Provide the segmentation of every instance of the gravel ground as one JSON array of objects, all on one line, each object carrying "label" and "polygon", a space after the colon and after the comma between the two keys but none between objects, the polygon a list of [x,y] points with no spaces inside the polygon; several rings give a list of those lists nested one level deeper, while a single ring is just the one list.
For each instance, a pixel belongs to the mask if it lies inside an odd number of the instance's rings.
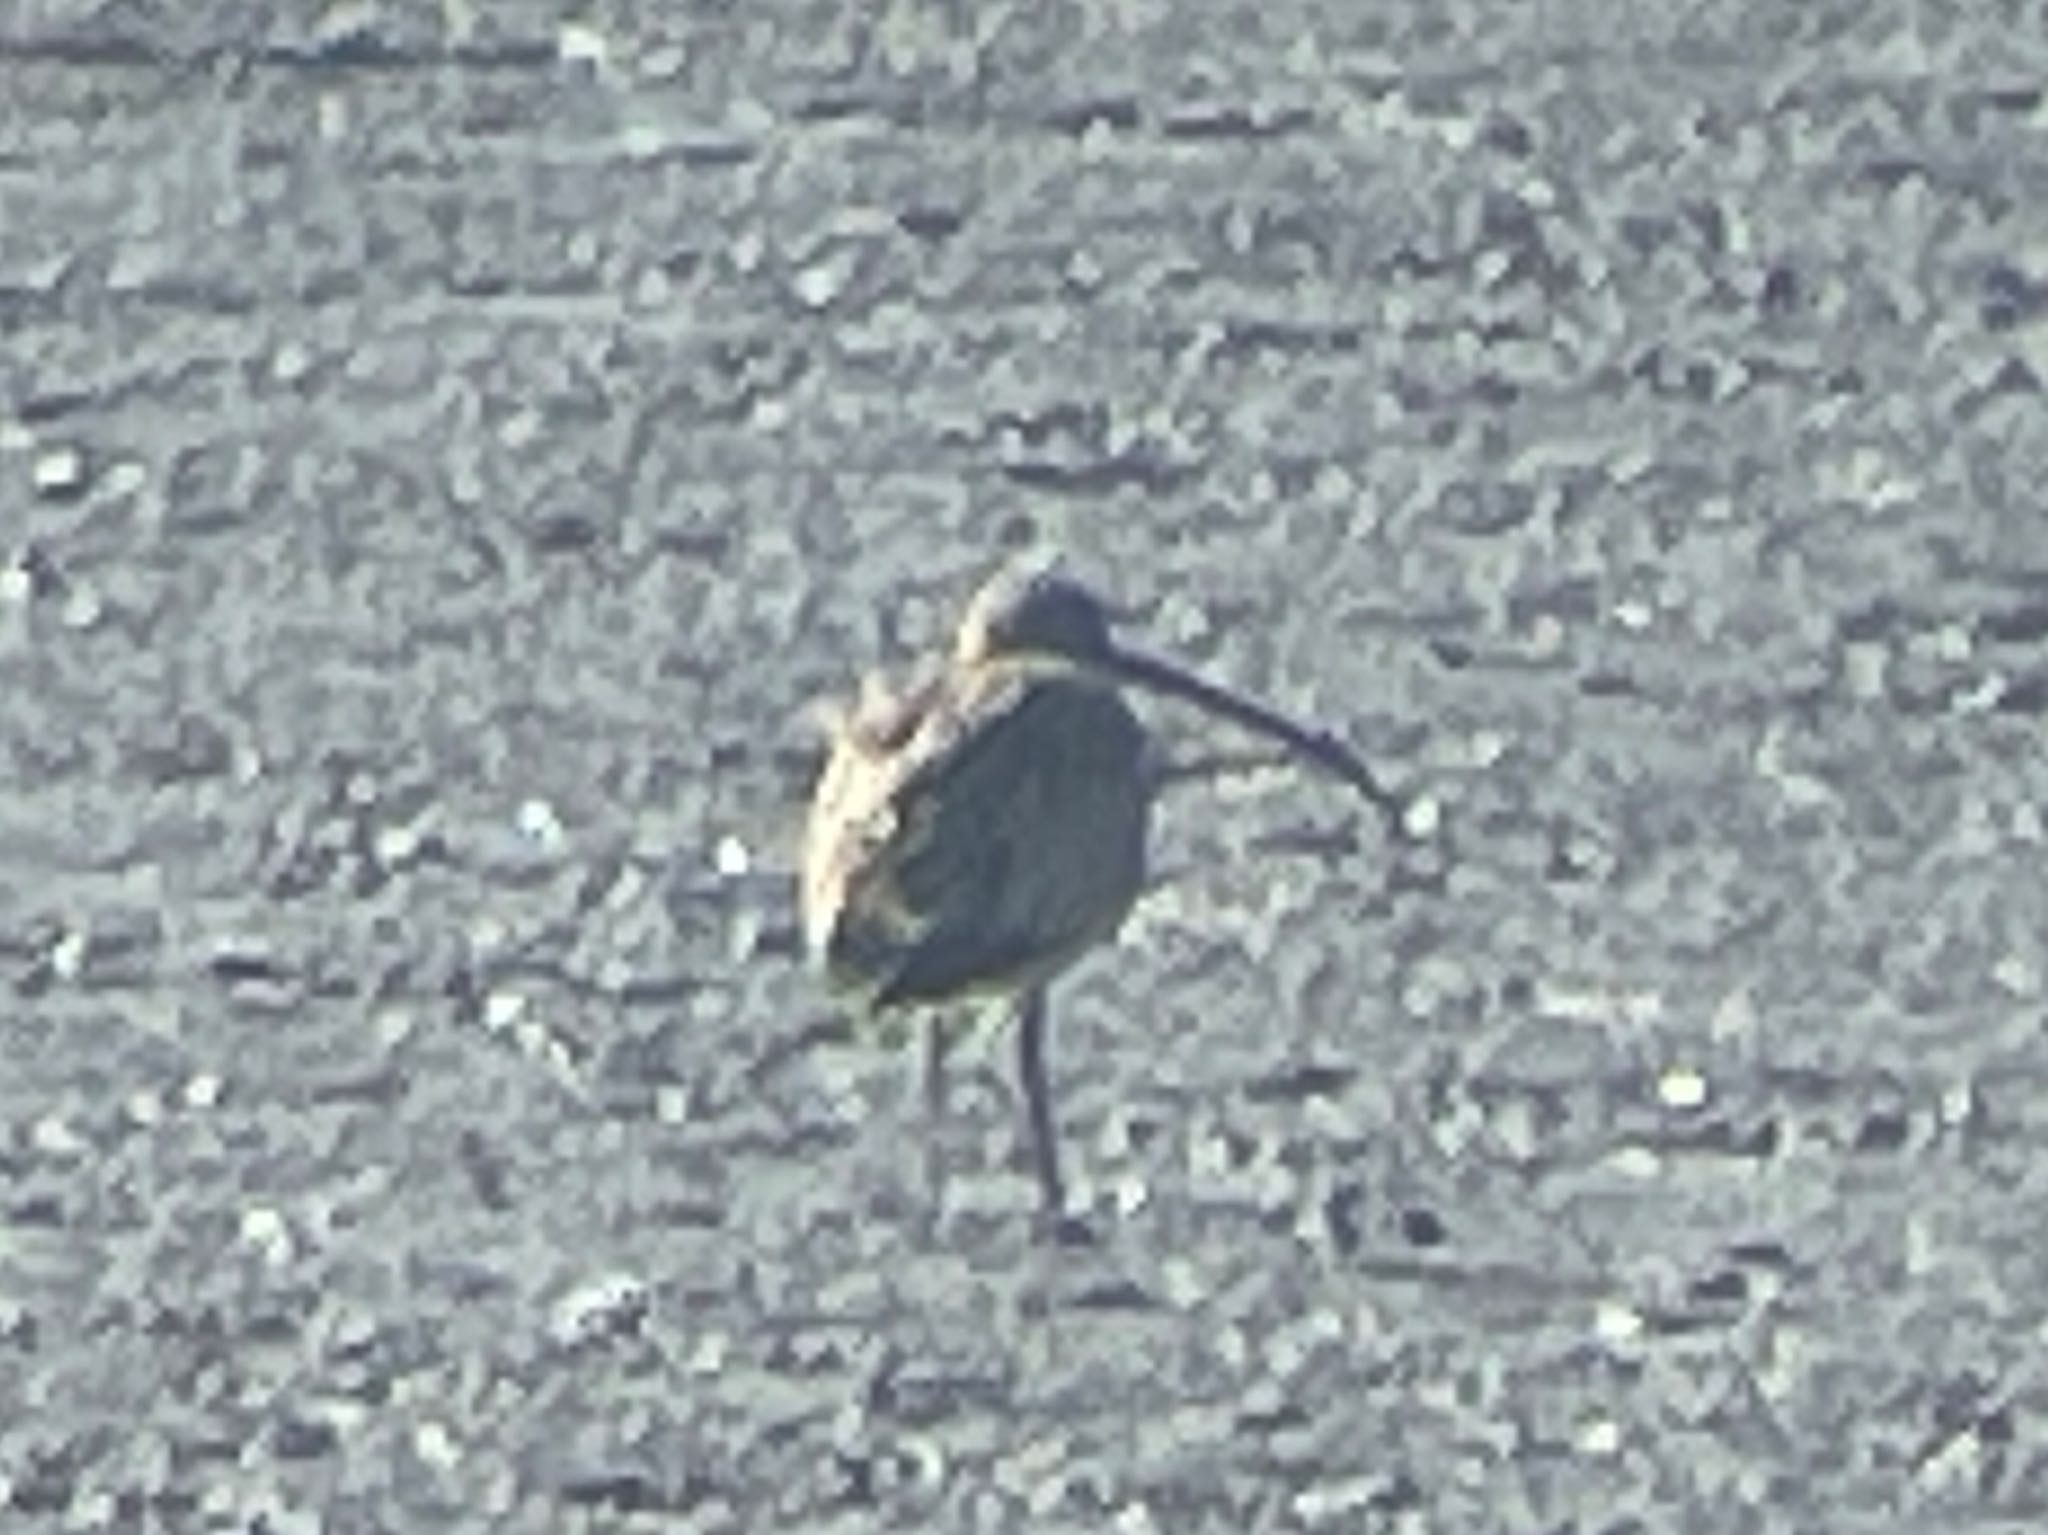
[{"label": "gravel ground", "polygon": [[[2048,710],[2043,314],[2048,308],[2048,44],[2019,4],[924,3],[260,4],[253,0],[12,0],[0,13],[0,967],[0,1524],[10,1531],[879,1531],[2036,1532],[2048,1518],[2042,714]],[[1328,785],[1249,763],[1182,782],[1162,807],[1156,891],[1057,994],[1054,1066],[1071,1180],[1100,1240],[1075,1252],[1034,1246],[1003,1033],[968,1045],[944,1137],[949,1197],[931,1218],[913,1054],[843,1037],[796,951],[790,877],[822,699],[939,641],[974,580],[1018,546],[1063,548],[1157,646],[1343,731],[1438,817],[1422,846],[1396,852]],[[1155,712],[1177,760],[1235,744]]]}]

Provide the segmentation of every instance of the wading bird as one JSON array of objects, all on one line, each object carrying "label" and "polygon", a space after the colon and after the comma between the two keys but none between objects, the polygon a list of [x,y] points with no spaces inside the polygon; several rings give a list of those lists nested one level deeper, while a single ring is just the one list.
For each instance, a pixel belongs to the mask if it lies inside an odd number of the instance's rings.
[{"label": "wading bird", "polygon": [[[1114,934],[1142,890],[1154,771],[1146,734],[1119,690],[1124,685],[1183,700],[1281,743],[1297,756],[1345,780],[1397,827],[1399,803],[1339,741],[1113,641],[1105,608],[1089,590],[1049,565],[1006,568],[981,588],[966,609],[950,660],[912,690],[892,695],[870,678],[860,702],[839,719],[809,815],[800,891],[806,942],[834,988],[872,1012],[995,994],[1016,998],[1018,1067],[1047,1232],[1066,1238],[1083,1234],[1066,1220],[1045,1062],[1048,983],[1092,945]],[[925,1019],[925,1109],[935,1123],[943,1109],[946,1026],[935,1010]]]}]

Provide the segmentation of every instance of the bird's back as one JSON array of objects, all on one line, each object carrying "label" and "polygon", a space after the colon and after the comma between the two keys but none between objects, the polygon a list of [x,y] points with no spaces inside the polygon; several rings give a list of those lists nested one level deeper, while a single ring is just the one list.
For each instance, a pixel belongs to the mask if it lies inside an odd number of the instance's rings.
[{"label": "bird's back", "polygon": [[919,692],[842,730],[820,782],[807,834],[802,895],[807,936],[834,983],[878,1006],[1010,988],[1046,978],[1116,928],[1142,888],[1149,803],[1143,731],[1116,692],[1070,673],[992,666],[948,671]]}]

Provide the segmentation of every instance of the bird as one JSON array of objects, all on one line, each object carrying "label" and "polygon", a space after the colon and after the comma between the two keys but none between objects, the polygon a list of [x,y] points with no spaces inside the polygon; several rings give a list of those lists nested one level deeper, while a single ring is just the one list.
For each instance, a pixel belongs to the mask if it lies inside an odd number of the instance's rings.
[{"label": "bird", "polygon": [[867,1015],[885,1020],[924,1008],[924,1107],[933,1126],[943,1116],[948,1005],[999,996],[1014,1002],[1017,1064],[1040,1200],[1039,1229],[1062,1241],[1087,1241],[1085,1225],[1067,1217],[1046,1062],[1049,985],[1093,947],[1113,937],[1142,893],[1158,755],[1125,692],[1178,699],[1272,740],[1351,786],[1398,832],[1403,805],[1342,742],[1114,639],[1108,605],[1054,557],[1008,562],[972,594],[947,657],[913,686],[897,691],[870,674],[855,704],[834,716],[804,835],[799,895],[805,946],[831,989]]}]

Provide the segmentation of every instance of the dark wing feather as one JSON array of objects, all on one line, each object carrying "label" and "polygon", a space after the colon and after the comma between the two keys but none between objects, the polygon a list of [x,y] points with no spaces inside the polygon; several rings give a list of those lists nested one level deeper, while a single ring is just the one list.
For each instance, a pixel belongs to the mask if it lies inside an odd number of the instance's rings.
[{"label": "dark wing feather", "polygon": [[1140,771],[1144,737],[1116,694],[1076,679],[990,671],[962,675],[931,704],[916,732],[886,762],[886,791],[872,796],[867,838],[848,859],[823,947],[834,978],[868,994],[876,1005],[946,997],[970,990],[1007,988],[1054,972],[1119,923],[1141,886],[1148,801]]}]

